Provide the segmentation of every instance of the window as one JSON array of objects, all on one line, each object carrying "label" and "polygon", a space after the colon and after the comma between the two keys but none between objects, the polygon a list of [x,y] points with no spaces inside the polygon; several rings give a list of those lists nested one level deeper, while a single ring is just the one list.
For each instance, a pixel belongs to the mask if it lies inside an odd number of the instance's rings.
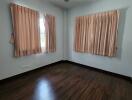
[{"label": "window", "polygon": [[13,44],[14,48],[14,53],[16,57],[26,56],[39,53],[41,52],[40,37],[39,29],[38,25],[39,21],[39,12],[25,7],[19,6],[21,5],[11,4],[12,23],[13,25],[13,33],[11,37],[11,40]]},{"label": "window", "polygon": [[26,56],[43,52],[47,52],[47,53],[51,52],[55,52],[56,50],[56,31],[55,20],[55,16],[49,15],[47,15],[45,16],[37,11],[24,7],[15,4],[11,4],[11,10],[13,26],[13,34],[11,36],[11,41],[14,47],[14,52],[15,56],[19,57],[24,56]]},{"label": "window", "polygon": [[118,30],[119,16],[119,12],[120,11],[117,10],[113,11],[101,13],[96,14],[87,16],[81,16],[76,18],[76,26],[75,43],[74,48],[76,52],[87,53],[91,53],[97,55],[105,56],[109,56],[112,57],[116,55],[117,45],[117,34]]},{"label": "window", "polygon": [[40,40],[42,52],[45,52],[46,50],[46,40],[45,27],[44,22],[45,24],[45,20],[43,16],[44,15],[40,15]]}]

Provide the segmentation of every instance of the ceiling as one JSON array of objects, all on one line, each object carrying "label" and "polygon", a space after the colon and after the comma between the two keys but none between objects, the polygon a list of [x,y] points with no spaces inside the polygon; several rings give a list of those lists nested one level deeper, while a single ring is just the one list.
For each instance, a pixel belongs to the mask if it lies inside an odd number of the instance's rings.
[{"label": "ceiling", "polygon": [[68,8],[75,7],[75,6],[83,4],[93,2],[98,0],[69,0],[69,2],[65,2],[64,0],[47,0],[54,4],[63,8]]}]

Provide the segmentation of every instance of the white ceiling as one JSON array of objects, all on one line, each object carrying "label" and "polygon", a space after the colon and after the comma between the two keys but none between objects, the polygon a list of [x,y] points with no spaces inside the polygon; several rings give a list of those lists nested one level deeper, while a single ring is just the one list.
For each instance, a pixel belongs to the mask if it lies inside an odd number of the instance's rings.
[{"label": "white ceiling", "polygon": [[96,1],[98,0],[69,0],[69,2],[65,2],[64,0],[47,0],[54,4],[61,7],[65,8],[69,8],[74,7],[78,5],[79,5],[92,2]]}]

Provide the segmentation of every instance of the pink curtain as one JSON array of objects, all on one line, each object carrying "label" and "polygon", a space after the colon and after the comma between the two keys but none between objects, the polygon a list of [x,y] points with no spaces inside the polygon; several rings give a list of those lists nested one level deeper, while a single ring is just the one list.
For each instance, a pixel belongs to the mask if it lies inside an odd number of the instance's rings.
[{"label": "pink curtain", "polygon": [[78,52],[86,53],[90,53],[98,55],[107,56],[114,56],[116,55],[117,45],[117,35],[119,19],[119,11],[115,10],[115,11],[106,12],[102,13],[100,13],[93,15],[77,17],[76,20],[76,26],[75,43],[75,51]]},{"label": "pink curtain", "polygon": [[46,15],[45,18],[45,22],[46,36],[46,52],[55,52],[56,50],[56,29],[55,20],[55,16],[50,15]]},{"label": "pink curtain", "polygon": [[40,38],[39,25],[38,27],[39,23],[39,13],[36,11],[32,10],[28,8],[23,7],[15,4],[11,4],[11,10],[13,26],[13,30],[12,39],[11,38],[13,45],[14,43],[14,46],[15,56],[19,57],[20,56],[25,56],[33,54],[40,53],[41,51]]}]

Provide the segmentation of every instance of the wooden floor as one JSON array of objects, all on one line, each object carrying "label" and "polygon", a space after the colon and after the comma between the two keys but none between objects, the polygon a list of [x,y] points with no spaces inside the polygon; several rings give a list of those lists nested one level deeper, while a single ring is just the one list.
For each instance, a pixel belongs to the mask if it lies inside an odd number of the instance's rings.
[{"label": "wooden floor", "polygon": [[99,72],[98,72],[94,70],[82,68],[77,65],[72,64],[68,63],[63,63],[59,64],[53,65],[47,68],[43,68],[43,69],[31,72],[15,79],[8,81],[10,82],[5,82],[0,84],[0,100],[132,100],[132,83],[124,79]]}]

